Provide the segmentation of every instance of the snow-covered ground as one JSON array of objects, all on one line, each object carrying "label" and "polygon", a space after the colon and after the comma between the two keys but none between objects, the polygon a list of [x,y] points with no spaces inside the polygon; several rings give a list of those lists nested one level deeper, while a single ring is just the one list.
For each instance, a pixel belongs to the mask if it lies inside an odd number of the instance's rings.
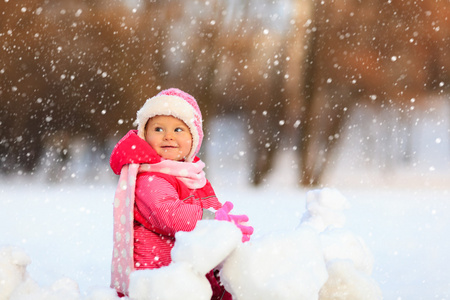
[{"label": "snow-covered ground", "polygon": [[[450,234],[450,159],[449,118],[431,114],[415,127],[421,139],[414,142],[416,153],[409,164],[396,164],[395,160],[381,164],[373,151],[369,156],[360,154],[368,144],[360,145],[362,131],[353,131],[340,151],[339,161],[327,176],[326,186],[335,188],[350,202],[350,208],[342,212],[346,218],[345,229],[362,239],[373,255],[373,271],[371,276],[381,289],[384,299],[450,299],[450,242],[448,238]],[[30,276],[40,287],[48,287],[62,278],[69,278],[78,284],[82,295],[87,294],[93,289],[109,287],[112,246],[112,201],[115,189],[115,181],[108,177],[88,183],[78,180],[69,180],[59,184],[50,184],[38,176],[30,177],[0,178],[0,248],[6,245],[19,247],[32,259],[27,269]],[[252,240],[260,241],[269,234],[284,232],[289,233],[297,228],[306,210],[306,197],[308,190],[296,187],[295,151],[287,151],[279,158],[277,166],[263,186],[256,189],[247,184],[246,151],[242,136],[237,136],[235,128],[225,130],[219,126],[221,133],[212,137],[208,148],[209,156],[222,157],[210,163],[207,172],[220,199],[233,202],[235,213],[247,213],[255,230]],[[448,107],[438,112],[448,116]]]}]

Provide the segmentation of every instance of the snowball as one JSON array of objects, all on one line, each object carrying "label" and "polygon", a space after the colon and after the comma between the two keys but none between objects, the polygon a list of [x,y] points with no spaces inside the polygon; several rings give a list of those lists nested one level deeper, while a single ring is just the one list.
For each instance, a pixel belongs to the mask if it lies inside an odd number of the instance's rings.
[{"label": "snowball", "polygon": [[186,262],[192,264],[193,269],[204,275],[220,264],[241,242],[242,234],[240,230],[232,223],[223,221],[209,220],[203,220],[198,222],[193,231],[189,232],[177,232],[175,236],[176,240],[175,244],[171,252],[172,262]]},{"label": "snowball", "polygon": [[10,246],[5,246],[0,249],[0,300],[5,300],[9,299],[12,293],[28,276],[26,269],[27,265],[31,263],[31,260],[24,251],[18,248]]},{"label": "snowball", "polygon": [[367,300],[379,300],[383,299],[382,294],[380,289],[374,280],[365,274],[356,270],[352,262],[344,260],[336,260],[328,265],[328,269],[329,277],[327,281],[320,291],[319,298],[321,300],[358,300],[362,299]]},{"label": "snowball", "polygon": [[10,300],[44,300],[44,289],[39,286],[32,278],[28,277],[18,285],[14,291],[11,294]]},{"label": "snowball", "polygon": [[369,249],[361,238],[357,236],[345,229],[328,229],[320,234],[320,238],[322,245],[324,254],[324,258],[327,263],[336,259],[347,260],[352,261],[356,269],[365,273],[370,276],[373,269],[374,259]]},{"label": "snowball", "polygon": [[129,295],[130,299],[143,300],[207,300],[211,299],[212,291],[210,284],[205,275],[201,275],[193,270],[190,264],[180,262],[178,263],[173,263],[168,266],[157,269],[145,270],[139,270],[131,273],[130,280]]},{"label": "snowball", "polygon": [[337,210],[335,211],[347,209],[349,208],[349,203],[347,199],[336,189],[328,188],[324,188],[322,189],[318,189],[307,192],[306,199],[307,205],[317,201],[321,206],[326,207],[332,210]]},{"label": "snowball", "polygon": [[318,292],[327,279],[327,274],[320,243],[317,233],[306,226],[293,231],[282,233],[274,233],[241,245],[225,260],[220,275],[225,288],[232,294],[235,300],[266,300],[302,299],[309,300],[318,299]]},{"label": "snowball", "polygon": [[345,209],[349,208],[349,204],[346,198],[336,189],[325,188],[318,190],[313,190],[308,192],[306,198],[306,208],[307,210],[302,217],[301,224],[307,224],[320,232],[324,231],[328,227],[343,227],[346,220],[345,216],[342,211]]}]

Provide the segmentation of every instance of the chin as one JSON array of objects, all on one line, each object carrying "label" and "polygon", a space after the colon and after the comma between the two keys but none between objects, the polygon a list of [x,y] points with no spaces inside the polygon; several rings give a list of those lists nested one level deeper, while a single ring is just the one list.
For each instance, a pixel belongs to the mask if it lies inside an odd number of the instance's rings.
[{"label": "chin", "polygon": [[181,157],[177,155],[159,155],[164,159],[169,160],[178,161],[182,160],[182,157]]}]

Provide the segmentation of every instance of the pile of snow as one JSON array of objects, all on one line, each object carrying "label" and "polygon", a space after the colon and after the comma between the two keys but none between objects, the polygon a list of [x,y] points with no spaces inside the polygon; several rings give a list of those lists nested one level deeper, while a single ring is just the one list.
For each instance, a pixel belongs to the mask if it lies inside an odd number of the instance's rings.
[{"label": "pile of snow", "polygon": [[[249,242],[242,244],[240,231],[232,223],[215,221],[200,221],[192,232],[179,232],[176,236],[177,241],[172,251],[173,262],[169,266],[154,270],[141,270],[133,272],[130,278],[130,299],[142,300],[146,299],[189,300],[210,299],[212,292],[205,274],[214,268],[220,269],[220,276],[226,288],[233,296],[234,300],[274,300],[303,299],[307,300],[350,299],[383,299],[377,283],[371,278],[374,260],[363,240],[344,228],[345,222],[344,209],[350,207],[347,201],[338,190],[328,189],[310,191],[307,195],[306,210],[297,228],[282,232],[273,232],[254,238]],[[88,296],[81,296],[76,281],[64,278],[45,288],[41,287],[27,274],[26,267],[32,261],[20,248],[4,247],[0,251],[0,300],[71,299],[107,300],[118,299],[113,289],[104,287],[92,289]]]},{"label": "pile of snow", "polygon": [[283,233],[272,233],[238,247],[225,262],[221,273],[221,277],[227,290],[232,294],[234,299],[256,300],[281,299],[317,299],[320,288],[327,281],[327,273],[321,249],[319,237],[311,228],[303,227],[295,231]]},{"label": "pile of snow", "polygon": [[76,282],[68,278],[62,278],[56,281],[49,287],[40,287],[29,275],[26,269],[31,262],[29,256],[20,248],[8,246],[4,246],[0,248],[0,300],[77,300],[81,299],[90,300],[108,300],[119,299],[115,291],[109,288],[100,288],[92,289],[91,293],[86,297],[81,297],[78,285]]},{"label": "pile of snow", "polygon": [[13,247],[5,247],[0,249],[0,287],[2,292],[0,296],[0,299],[9,299],[10,296],[16,288],[18,286],[28,278],[28,275],[26,271],[26,267],[31,261],[29,257],[20,249]]},{"label": "pile of snow", "polygon": [[199,222],[194,230],[190,232],[180,232],[176,233],[176,242],[174,247],[171,252],[172,262],[169,266],[151,270],[139,270],[132,273],[130,277],[130,282],[129,295],[131,299],[148,300],[176,299],[191,300],[207,300],[211,299],[212,293],[211,287],[209,282],[205,275],[219,264],[237,247],[241,240],[242,236],[240,231],[233,223],[208,220],[204,220]]},{"label": "pile of snow", "polygon": [[370,277],[373,267],[373,257],[362,239],[343,229],[345,222],[344,209],[349,207],[348,201],[337,190],[331,189],[308,191],[306,204],[307,208],[297,229],[287,232],[273,232],[260,238],[239,246],[224,262],[221,277],[226,287],[232,294],[234,299],[242,300],[301,299],[311,300],[316,299],[324,300],[329,299],[382,299],[381,291],[375,281]]}]

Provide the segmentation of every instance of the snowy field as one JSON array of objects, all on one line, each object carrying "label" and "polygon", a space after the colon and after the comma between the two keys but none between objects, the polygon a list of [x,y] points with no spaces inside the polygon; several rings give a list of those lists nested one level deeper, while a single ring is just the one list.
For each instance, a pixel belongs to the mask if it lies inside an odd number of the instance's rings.
[{"label": "snowy field", "polygon": [[[406,300],[415,299],[450,299],[450,221],[450,159],[449,120],[436,113],[423,120],[415,130],[420,139],[414,141],[415,154],[409,163],[380,163],[382,151],[361,155],[366,144],[360,145],[362,133],[353,131],[340,151],[338,162],[327,176],[325,186],[337,188],[352,206],[344,212],[346,219],[345,228],[361,238],[372,252],[374,263],[372,277],[381,289],[384,299]],[[88,182],[80,179],[51,184],[44,179],[45,173],[31,177],[17,176],[10,178],[0,177],[0,246],[11,245],[23,249],[32,260],[26,271],[41,287],[48,287],[61,278],[69,278],[77,282],[82,295],[88,294],[92,289],[109,286],[112,245],[112,203],[116,182],[114,177],[108,175]],[[254,188],[247,184],[248,171],[245,165],[247,149],[241,147],[244,137],[234,134],[240,130],[238,125],[225,126],[228,130],[218,124],[216,132],[208,145],[209,160],[213,155],[215,160],[209,164],[207,173],[221,201],[230,201],[234,203],[236,213],[247,213],[255,230],[253,239],[257,239],[269,233],[288,232],[296,228],[305,212],[305,202],[307,190],[296,186],[295,151],[286,150],[279,160],[275,169],[262,187]],[[448,116],[448,106],[439,112]],[[104,166],[105,173],[110,171]]]}]

